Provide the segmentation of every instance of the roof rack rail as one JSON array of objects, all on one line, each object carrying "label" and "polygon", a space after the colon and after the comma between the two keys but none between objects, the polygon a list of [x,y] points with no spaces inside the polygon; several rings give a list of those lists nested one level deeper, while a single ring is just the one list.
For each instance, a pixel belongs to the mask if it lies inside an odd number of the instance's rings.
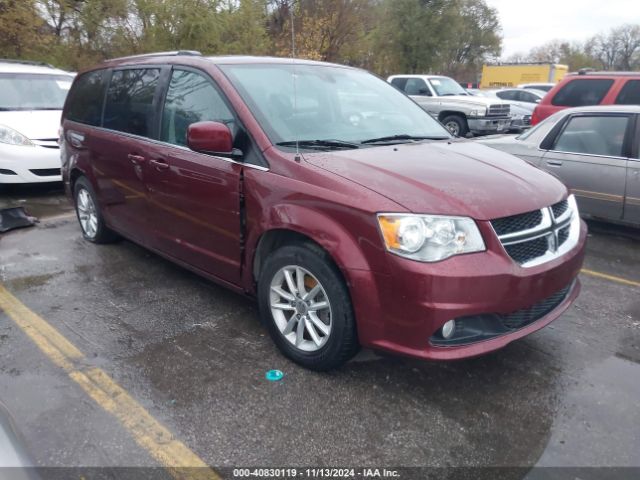
[{"label": "roof rack rail", "polygon": [[36,61],[16,59],[6,59],[0,58],[0,63],[20,64],[27,65],[38,66],[42,66],[52,68],[56,68],[52,66],[52,65],[45,62],[40,61]]},{"label": "roof rack rail", "polygon": [[105,61],[118,61],[134,59],[150,58],[164,56],[202,56],[202,52],[191,50],[179,50],[177,51],[158,52],[152,53],[140,54],[109,59]]},{"label": "roof rack rail", "polygon": [[587,68],[582,68],[576,72],[572,72],[567,75],[582,75],[605,76],[636,76],[640,75],[640,71],[600,71],[595,69]]}]

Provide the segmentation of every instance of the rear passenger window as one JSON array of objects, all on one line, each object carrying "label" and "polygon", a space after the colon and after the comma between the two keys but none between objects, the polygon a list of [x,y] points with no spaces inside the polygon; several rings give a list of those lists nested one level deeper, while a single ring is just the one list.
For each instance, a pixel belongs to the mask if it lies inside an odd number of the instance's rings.
[{"label": "rear passenger window", "polygon": [[625,116],[578,116],[571,119],[556,141],[554,150],[563,152],[622,157],[623,153],[623,148],[629,117]]},{"label": "rear passenger window", "polygon": [[187,146],[187,128],[193,123],[204,121],[214,121],[225,123],[235,135],[236,128],[234,117],[232,113],[217,90],[207,78],[200,74],[189,71],[174,70],[171,79],[164,106],[162,118],[161,140],[176,145]]},{"label": "rear passenger window", "polygon": [[615,103],[617,104],[630,105],[640,105],[640,80],[629,80],[623,87],[618,96]]},{"label": "rear passenger window", "polygon": [[106,73],[105,69],[86,73],[77,78],[68,96],[66,110],[66,119],[94,126],[100,126],[106,85],[105,77]]},{"label": "rear passenger window", "polygon": [[160,69],[128,69],[114,71],[108,88],[104,119],[104,128],[146,137],[152,137],[155,113],[153,102],[160,75]]},{"label": "rear passenger window", "polygon": [[504,100],[516,100],[516,98],[517,92],[509,91],[499,91],[495,93],[497,97]]},{"label": "rear passenger window", "polygon": [[551,104],[558,106],[581,106],[598,105],[605,96],[613,84],[613,80],[609,79],[576,79],[569,82],[556,93]]}]

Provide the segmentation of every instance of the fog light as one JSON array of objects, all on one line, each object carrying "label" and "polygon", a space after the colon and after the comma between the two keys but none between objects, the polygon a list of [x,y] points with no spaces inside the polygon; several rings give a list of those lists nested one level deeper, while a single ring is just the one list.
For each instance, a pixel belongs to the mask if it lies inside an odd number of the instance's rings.
[{"label": "fog light", "polygon": [[452,337],[454,333],[455,329],[455,320],[448,320],[443,326],[441,330],[442,332],[442,336],[444,339],[448,339]]}]

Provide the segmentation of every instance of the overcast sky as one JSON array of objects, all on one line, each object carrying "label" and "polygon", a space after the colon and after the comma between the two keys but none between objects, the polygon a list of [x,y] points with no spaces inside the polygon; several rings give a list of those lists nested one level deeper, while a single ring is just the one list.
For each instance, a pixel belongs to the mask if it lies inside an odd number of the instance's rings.
[{"label": "overcast sky", "polygon": [[503,30],[503,58],[518,52],[528,52],[531,48],[555,39],[582,40],[613,27],[626,23],[640,24],[640,0],[537,0],[524,2],[520,0],[486,0],[487,4],[497,9]]}]

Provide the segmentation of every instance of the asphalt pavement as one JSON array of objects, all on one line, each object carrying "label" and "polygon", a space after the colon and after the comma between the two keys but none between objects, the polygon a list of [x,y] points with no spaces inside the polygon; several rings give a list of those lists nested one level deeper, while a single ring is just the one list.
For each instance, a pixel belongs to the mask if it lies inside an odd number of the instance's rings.
[{"label": "asphalt pavement", "polygon": [[[58,190],[45,189],[4,191],[0,206],[23,205],[42,220],[37,226],[0,235],[0,286],[82,352],[82,368],[99,368],[197,457],[217,468],[245,466],[384,466],[640,467],[640,232],[591,223],[582,294],[570,310],[546,328],[495,353],[480,358],[448,363],[430,363],[364,351],[340,370],[325,374],[306,371],[281,356],[260,324],[254,302],[207,281],[125,240],[108,246],[85,242],[67,201]],[[58,364],[5,312],[0,311],[0,399],[8,406],[38,465],[53,467],[125,467],[159,465],[153,448],[146,448],[128,422],[86,392],[76,378]],[[281,382],[267,382],[264,377],[269,369],[281,369],[285,375]]]}]

